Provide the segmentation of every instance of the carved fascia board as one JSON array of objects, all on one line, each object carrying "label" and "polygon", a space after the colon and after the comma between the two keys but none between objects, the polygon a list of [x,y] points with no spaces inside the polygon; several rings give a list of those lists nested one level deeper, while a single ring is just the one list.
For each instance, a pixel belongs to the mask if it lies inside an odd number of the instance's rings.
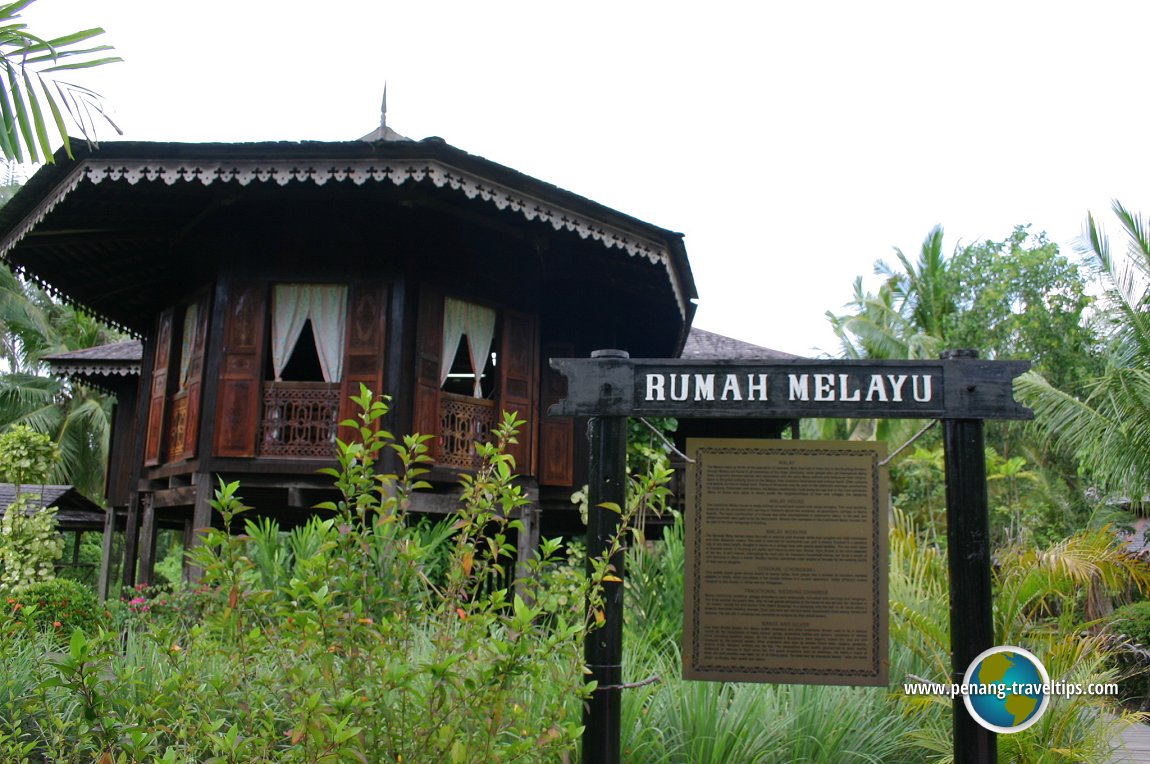
[{"label": "carved fascia board", "polygon": [[434,160],[409,160],[389,162],[353,161],[336,166],[321,162],[263,160],[243,161],[125,160],[111,164],[90,158],[82,161],[31,214],[0,243],[0,258],[5,258],[13,247],[83,181],[98,184],[106,180],[124,180],[133,185],[146,181],[173,185],[179,182],[198,182],[206,186],[215,183],[236,183],[244,187],[254,182],[286,185],[293,182],[323,185],[330,181],[363,183],[391,181],[396,186],[427,179],[438,188],[448,187],[461,192],[470,199],[480,198],[501,210],[509,208],[528,219],[550,223],[555,230],[565,229],[599,242],[605,247],[621,249],[631,256],[647,258],[652,264],[664,266],[681,315],[684,319],[688,316],[687,299],[666,246],[472,174]]},{"label": "carved fascia board", "polygon": [[87,376],[138,376],[140,372],[140,363],[119,365],[97,364],[74,364],[53,362],[49,364],[52,372],[57,375],[66,376],[82,375]]}]

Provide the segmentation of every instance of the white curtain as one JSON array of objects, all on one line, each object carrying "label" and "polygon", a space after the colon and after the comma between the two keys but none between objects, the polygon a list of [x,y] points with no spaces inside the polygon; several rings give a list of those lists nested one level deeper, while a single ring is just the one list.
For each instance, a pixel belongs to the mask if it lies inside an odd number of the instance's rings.
[{"label": "white curtain", "polygon": [[441,351],[440,382],[441,387],[446,381],[450,372],[460,340],[466,332],[469,304],[465,302],[447,296],[444,301],[443,334]]},{"label": "white curtain", "polygon": [[494,309],[473,304],[470,315],[467,334],[468,340],[468,349],[475,374],[473,398],[483,398],[481,379],[490,359],[492,341],[494,336],[496,316]]},{"label": "white curtain", "polygon": [[489,360],[495,329],[496,311],[492,308],[448,297],[444,300],[444,316],[440,379],[441,386],[447,380],[461,337],[467,337],[467,348],[474,376],[473,397],[482,398],[481,379]]},{"label": "white curtain", "polygon": [[307,321],[311,320],[314,339],[324,381],[330,383],[341,382],[342,373],[347,297],[347,287],[339,285],[297,284],[280,284],[275,286],[273,297],[272,343],[273,370],[276,382],[282,380],[282,375]]},{"label": "white curtain", "polygon": [[179,388],[182,392],[186,388],[189,380],[191,355],[196,341],[195,334],[198,322],[198,304],[194,303],[186,307],[185,313],[181,346]]},{"label": "white curtain", "polygon": [[338,285],[312,285],[311,289],[310,316],[318,355],[325,382],[332,383],[341,381],[344,355],[345,333],[345,322],[347,311],[347,287]]}]

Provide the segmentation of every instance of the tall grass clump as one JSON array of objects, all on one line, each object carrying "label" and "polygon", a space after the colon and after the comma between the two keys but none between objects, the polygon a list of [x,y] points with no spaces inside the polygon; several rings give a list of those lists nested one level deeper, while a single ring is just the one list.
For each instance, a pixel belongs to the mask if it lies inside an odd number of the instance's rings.
[{"label": "tall grass clump", "polygon": [[[915,726],[886,689],[683,681],[680,643],[683,625],[684,546],[682,517],[676,515],[660,540],[631,547],[627,560],[627,591],[624,671],[632,687],[623,694],[623,756],[628,762],[685,764],[825,762],[917,762],[924,757],[907,749],[906,736]],[[891,653],[900,656],[898,645]],[[901,655],[900,664],[909,662]]]}]

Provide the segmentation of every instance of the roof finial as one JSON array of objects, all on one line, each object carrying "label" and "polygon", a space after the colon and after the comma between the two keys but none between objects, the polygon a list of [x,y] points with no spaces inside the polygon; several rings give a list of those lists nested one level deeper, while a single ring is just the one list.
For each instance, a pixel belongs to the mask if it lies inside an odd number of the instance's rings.
[{"label": "roof finial", "polygon": [[367,142],[394,141],[409,141],[410,139],[396,132],[387,126],[386,118],[387,114],[387,83],[385,80],[383,91],[383,95],[380,110],[380,120],[378,128],[360,139]]},{"label": "roof finial", "polygon": [[381,108],[380,122],[381,134],[386,134],[387,127],[386,123],[387,105],[387,82],[385,79]]}]

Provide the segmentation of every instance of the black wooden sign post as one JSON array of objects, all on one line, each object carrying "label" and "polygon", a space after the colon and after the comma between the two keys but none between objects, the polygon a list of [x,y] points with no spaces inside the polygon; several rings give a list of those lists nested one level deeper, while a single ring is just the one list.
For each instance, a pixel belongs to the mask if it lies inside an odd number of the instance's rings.
[{"label": "black wooden sign post", "polygon": [[[622,667],[624,554],[620,548],[609,560],[618,581],[603,582],[602,625],[587,637],[584,647],[584,653],[591,679],[597,682],[597,687],[588,703],[584,718],[585,728],[582,740],[583,762],[619,762]],[[626,501],[626,467],[627,417],[618,415],[594,417],[589,421],[590,459],[588,502],[587,554],[589,560],[599,558],[608,551],[620,531],[621,514],[602,506],[607,502],[623,508]],[[592,358],[627,358],[627,352],[605,350],[593,352]]]},{"label": "black wooden sign post", "polygon": [[[952,667],[952,683],[962,685],[967,667],[983,651],[995,645],[992,601],[991,558],[983,421],[979,419],[944,419],[943,426],[946,495]],[[954,759],[956,763],[997,761],[995,734],[975,722],[966,710],[961,696],[956,696],[953,709]],[[948,351],[943,358],[970,358],[973,351]]]},{"label": "black wooden sign post", "polygon": [[[623,351],[598,351],[589,359],[552,359],[551,366],[566,376],[569,395],[550,409],[552,415],[591,417],[588,555],[600,554],[618,531],[618,515],[599,505],[625,502],[625,436],[627,416],[785,418],[818,417],[943,419],[944,423],[953,682],[960,683],[972,659],[994,645],[983,419],[1027,419],[1033,413],[1013,400],[1012,381],[1030,367],[1028,361],[978,361],[976,352],[959,350],[945,352],[939,361],[784,361],[765,363],[631,359]],[[608,583],[603,626],[588,638],[584,654],[598,686],[584,711],[583,764],[619,764],[620,702],[622,639],[622,583]],[[955,763],[970,764],[996,760],[995,734],[978,725],[966,712],[960,695],[954,701]],[[622,558],[612,561],[621,578]]]}]

